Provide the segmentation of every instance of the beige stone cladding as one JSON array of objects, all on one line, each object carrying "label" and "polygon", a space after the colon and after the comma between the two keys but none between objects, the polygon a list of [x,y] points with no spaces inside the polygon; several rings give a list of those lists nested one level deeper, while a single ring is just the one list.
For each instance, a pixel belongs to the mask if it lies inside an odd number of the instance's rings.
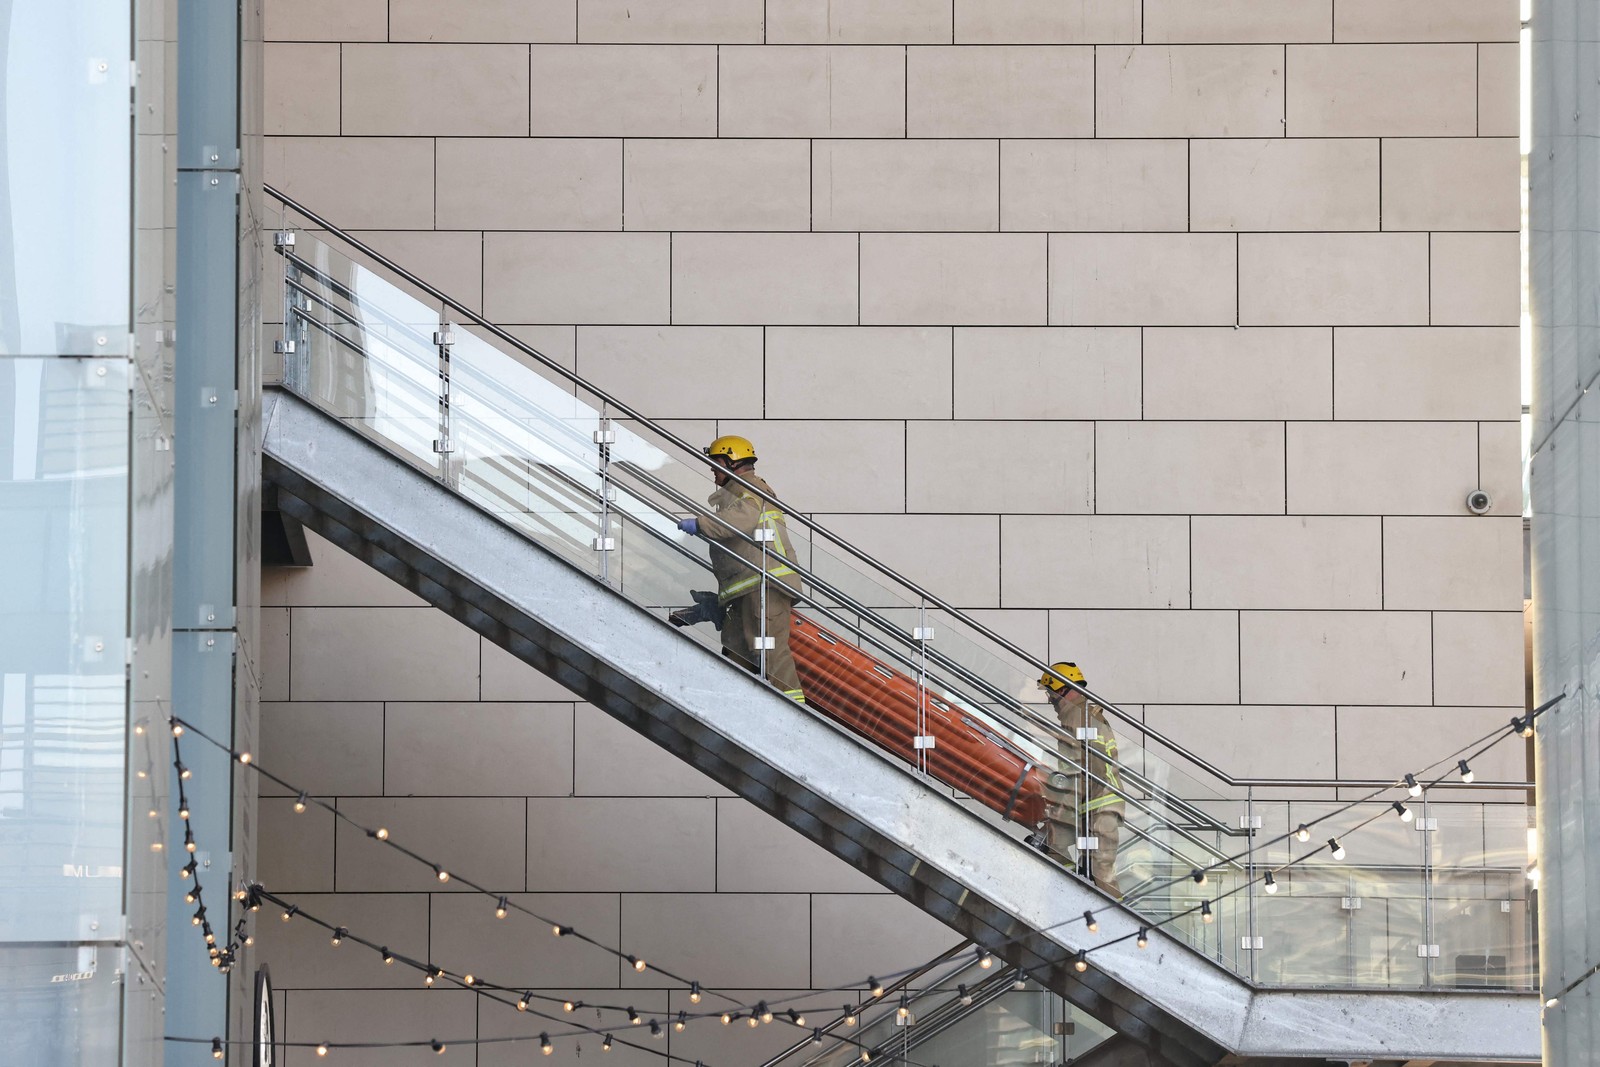
[{"label": "beige stone cladding", "polygon": [[[765,474],[790,503],[1042,656],[1076,659],[1096,686],[1199,754],[1241,774],[1380,777],[1397,771],[1396,750],[1450,749],[1503,723],[1522,701],[1516,0],[265,0],[267,180],[578,372],[695,440],[730,431],[756,440]],[[956,936],[593,708],[322,544],[311,572],[270,574],[264,592],[263,756],[520,894],[759,996],[889,969]],[[366,850],[370,844],[269,792],[260,805],[263,873],[333,909],[342,903],[444,965],[484,957],[529,984],[570,982],[662,1012],[688,1007],[682,992],[508,925]],[[325,1039],[366,1011],[415,1031],[538,1035],[526,1017],[480,1012],[450,991],[397,990],[387,969],[326,962],[326,939],[297,931],[271,957],[285,971],[291,1039]],[[761,1062],[772,1031],[690,1030],[664,1043],[689,1062]],[[516,1062],[519,1046],[483,1046],[480,1063]],[[1520,777],[1520,751],[1482,775]],[[1482,518],[1463,505],[1481,487],[1494,503]]]}]

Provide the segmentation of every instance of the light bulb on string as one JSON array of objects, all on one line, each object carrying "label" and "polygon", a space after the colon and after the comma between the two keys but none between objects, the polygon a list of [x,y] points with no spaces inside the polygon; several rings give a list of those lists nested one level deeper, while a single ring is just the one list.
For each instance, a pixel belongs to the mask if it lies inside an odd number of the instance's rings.
[{"label": "light bulb on string", "polygon": [[1331,857],[1336,860],[1343,860],[1346,856],[1346,850],[1337,838],[1329,838],[1328,843]]},{"label": "light bulb on string", "polygon": [[981,954],[979,961],[979,968],[986,970],[991,969],[994,964],[994,958],[992,954],[986,951]]},{"label": "light bulb on string", "polygon": [[1149,943],[1148,936],[1149,932],[1147,927],[1140,927],[1136,940],[1136,944],[1139,949],[1146,949]]},{"label": "light bulb on string", "polygon": [[724,1012],[720,1017],[721,1024],[725,1026],[730,1025],[734,1018],[733,1013]]},{"label": "light bulb on string", "polygon": [[641,1024],[642,1018],[636,1010],[631,1005],[626,1010],[629,1023],[635,1026]]},{"label": "light bulb on string", "polygon": [[386,966],[391,965],[395,962],[395,957],[391,951],[386,947],[382,947],[380,950],[382,961]]},{"label": "light bulb on string", "polygon": [[1086,910],[1084,914],[1085,925],[1089,932],[1098,932],[1099,925],[1092,911]]},{"label": "light bulb on string", "polygon": [[1204,923],[1210,924],[1214,922],[1215,917],[1210,906],[1209,901],[1202,901],[1200,910],[1201,918]]},{"label": "light bulb on string", "polygon": [[958,989],[959,1001],[962,1006],[971,1006],[973,1002],[973,998],[965,984],[958,984]]},{"label": "light bulb on string", "polygon": [[316,1048],[316,1054],[320,1057],[327,1057],[329,1050],[329,1046],[325,1043],[320,1043]]},{"label": "light bulb on string", "polygon": [[902,993],[896,1013],[898,1018],[903,1020],[908,1017],[910,1013],[909,1000],[907,994]]},{"label": "light bulb on string", "polygon": [[1207,874],[1205,870],[1196,868],[1191,871],[1191,878],[1196,884],[1202,886],[1206,884],[1208,879]]},{"label": "light bulb on string", "polygon": [[1026,972],[1018,972],[1013,984],[1013,989],[1020,992],[1026,990],[1029,978]]},{"label": "light bulb on string", "polygon": [[378,840],[383,841],[387,841],[390,835],[388,829],[384,827],[379,827],[374,831],[373,836]]},{"label": "light bulb on string", "polygon": [[463,976],[463,984],[469,987],[476,985],[476,980],[473,974],[468,973]]},{"label": "light bulb on string", "polygon": [[613,1038],[611,1034],[606,1034],[601,1047],[603,1052],[609,1052],[612,1050]]},{"label": "light bulb on string", "polygon": [[503,919],[507,917],[509,911],[507,898],[504,896],[500,896],[497,903],[494,913],[497,919]]},{"label": "light bulb on string", "polygon": [[330,940],[331,946],[337,948],[342,944],[344,938],[348,936],[348,930],[341,926],[335,929],[332,934]]},{"label": "light bulb on string", "polygon": [[249,765],[252,761],[252,755],[248,752],[242,752],[237,755],[238,762],[242,765]]},{"label": "light bulb on string", "polygon": [[567,1013],[571,1013],[575,1011],[579,1002],[574,1001],[569,999],[562,1002],[562,1010]]},{"label": "light bulb on string", "polygon": [[821,1028],[813,1028],[812,1044],[820,1045],[823,1040]]},{"label": "light bulb on string", "polygon": [[752,1029],[759,1027],[760,1021],[757,1015],[753,1012],[746,1018],[747,1026]]},{"label": "light bulb on string", "polygon": [[185,833],[184,847],[188,852],[193,853],[198,849],[191,829],[186,828]]},{"label": "light bulb on string", "polygon": [[180,780],[190,780],[192,777],[192,772],[183,763],[177,763],[177,768]]},{"label": "light bulb on string", "polygon": [[530,994],[524,992],[519,998],[515,1006],[519,1012],[527,1012],[530,1001]]},{"label": "light bulb on string", "polygon": [[1303,843],[1309,841],[1310,835],[1310,829],[1306,824],[1302,823],[1297,828],[1295,832],[1295,836],[1297,840]]},{"label": "light bulb on string", "polygon": [[658,1022],[654,1020],[649,1023],[650,1036],[654,1039],[659,1039],[663,1037],[663,1031]]},{"label": "light bulb on string", "polygon": [[699,1004],[702,999],[701,989],[698,982],[692,980],[690,986],[689,1001],[693,1004]]},{"label": "light bulb on string", "polygon": [[868,984],[871,995],[876,998],[884,996],[884,988],[876,977],[869,976]]},{"label": "light bulb on string", "polygon": [[223,1044],[220,1038],[214,1038],[212,1042],[212,1055],[214,1059],[223,1059],[225,1055]]},{"label": "light bulb on string", "polygon": [[174,722],[171,729],[173,738],[179,738],[184,735],[185,730],[182,724]]},{"label": "light bulb on string", "polygon": [[542,1054],[546,1056],[552,1055],[554,1050],[553,1046],[547,1033],[541,1031],[540,1038],[540,1046]]},{"label": "light bulb on string", "polygon": [[684,1011],[680,1011],[673,1025],[674,1031],[682,1033],[686,1028],[687,1024],[687,1013]]},{"label": "light bulb on string", "polygon": [[290,922],[299,912],[298,905],[291,905],[282,913],[281,920],[286,923]]},{"label": "light bulb on string", "polygon": [[869,1063],[872,1059],[871,1051],[867,1049],[862,1049],[860,1055],[860,1059],[862,1063]]},{"label": "light bulb on string", "polygon": [[446,1045],[436,1039],[431,1041],[431,1049],[438,1055],[442,1055],[446,1050]]},{"label": "light bulb on string", "polygon": [[437,879],[440,883],[447,883],[450,879],[450,875],[448,871],[437,865],[434,865],[434,869]]},{"label": "light bulb on string", "polygon": [[1408,793],[1413,798],[1421,796],[1423,789],[1422,785],[1418,781],[1413,773],[1407,771],[1403,778],[1404,782],[1407,787]]},{"label": "light bulb on string", "polygon": [[630,963],[636,972],[644,972],[648,966],[646,961],[629,954],[626,958]]},{"label": "light bulb on string", "polygon": [[1472,783],[1475,777],[1474,773],[1464,758],[1458,761],[1458,770],[1462,783]]},{"label": "light bulb on string", "polygon": [[1275,894],[1278,890],[1278,884],[1272,872],[1266,871],[1264,877],[1264,891],[1268,894]]},{"label": "light bulb on string", "polygon": [[1531,712],[1521,719],[1512,719],[1513,728],[1524,738],[1531,738],[1534,734],[1534,718]]},{"label": "light bulb on string", "polygon": [[1086,972],[1088,968],[1087,954],[1086,950],[1079,950],[1074,960],[1073,965],[1074,969],[1080,973]]},{"label": "light bulb on string", "polygon": [[182,820],[188,820],[190,817],[190,810],[186,803],[181,803],[178,812],[178,817]]},{"label": "light bulb on string", "polygon": [[1392,806],[1402,821],[1408,823],[1413,821],[1413,814],[1409,808],[1400,801],[1394,801]]},{"label": "light bulb on string", "polygon": [[847,1004],[844,1009],[844,1020],[847,1027],[852,1028],[856,1027],[859,1021],[859,1017],[856,1011]]},{"label": "light bulb on string", "polygon": [[558,937],[566,936],[572,932],[572,928],[559,925],[554,923],[551,928],[552,935]]},{"label": "light bulb on string", "polygon": [[798,1027],[803,1027],[807,1024],[805,1016],[792,1008],[786,1013],[791,1023]]}]

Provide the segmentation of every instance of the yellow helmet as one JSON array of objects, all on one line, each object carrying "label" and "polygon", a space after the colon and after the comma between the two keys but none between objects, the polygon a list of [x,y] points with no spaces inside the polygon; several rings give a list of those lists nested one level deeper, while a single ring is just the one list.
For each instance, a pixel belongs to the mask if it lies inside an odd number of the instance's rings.
[{"label": "yellow helmet", "polygon": [[743,436],[725,435],[717,438],[702,451],[709,457],[725,456],[734,463],[753,462],[757,459],[753,444]]},{"label": "yellow helmet", "polygon": [[1079,667],[1073,662],[1064,661],[1052,664],[1049,671],[1042,674],[1038,682],[1039,688],[1057,692],[1067,687],[1056,675],[1058,675],[1080,685],[1085,685],[1085,676]]}]

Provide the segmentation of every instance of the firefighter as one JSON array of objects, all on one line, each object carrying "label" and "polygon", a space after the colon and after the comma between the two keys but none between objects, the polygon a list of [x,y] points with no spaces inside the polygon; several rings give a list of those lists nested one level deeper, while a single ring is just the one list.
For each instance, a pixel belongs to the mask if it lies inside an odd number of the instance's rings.
[{"label": "firefighter", "polygon": [[[1086,697],[1084,674],[1074,662],[1057,662],[1039,678],[1039,687],[1046,692],[1065,734],[1057,743],[1062,762],[1059,772],[1047,778],[1046,849],[1059,857],[1068,857],[1079,837],[1097,839],[1096,848],[1079,854],[1079,869],[1112,898],[1121,898],[1115,864],[1125,809],[1115,765],[1118,746],[1103,708]],[[1061,678],[1076,683],[1068,686]]]},{"label": "firefighter", "polygon": [[[757,460],[753,444],[744,437],[727,435],[716,438],[703,452],[717,464],[713,472],[717,488],[708,499],[712,514],[686,518],[677,523],[681,531],[710,540],[712,569],[718,581],[717,603],[726,612],[720,627],[724,654],[759,674],[762,657],[759,640],[764,635],[772,640],[764,655],[767,680],[787,696],[803,704],[804,698],[789,643],[792,610],[799,586],[784,516],[769,485],[753,471]],[[759,491],[760,495],[733,478],[733,474]]]}]

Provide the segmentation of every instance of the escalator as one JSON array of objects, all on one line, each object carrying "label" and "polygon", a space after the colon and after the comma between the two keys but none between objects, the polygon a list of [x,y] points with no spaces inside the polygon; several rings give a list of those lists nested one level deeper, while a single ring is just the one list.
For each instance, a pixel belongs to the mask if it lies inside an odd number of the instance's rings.
[{"label": "escalator", "polygon": [[[789,515],[803,601],[794,650],[804,661],[808,704],[796,704],[722,656],[711,627],[676,630],[665,619],[695,589],[714,588],[703,543],[677,530],[675,518],[702,508],[710,481],[698,451],[299,207],[283,200],[282,386],[265,397],[263,465],[280,516],[312,529],[875,879],[1116,1034],[1105,1047],[1184,1067],[1229,1059],[1527,1061],[1538,1059],[1537,1003],[1526,991],[1526,950],[1473,990],[1426,954],[1446,915],[1410,889],[1470,883],[1476,897],[1498,893],[1522,864],[1485,850],[1443,869],[1425,848],[1358,868],[1310,862],[1296,867],[1290,894],[1268,899],[1255,894],[1262,864],[1283,864],[1288,846],[1273,842],[1315,803],[1259,798],[1106,702],[1119,724],[1115,784],[1127,812],[1117,863],[1126,906],[1115,907],[1072,868],[1080,853],[1049,857],[1025,842],[1039,827],[1044,779],[1057,774],[1080,790],[1096,770],[1064,763],[1058,753],[1066,733],[1037,702],[1038,663],[998,635],[819,527]],[[1378,939],[1332,901],[1349,900],[1354,878],[1385,925]],[[1513,942],[1525,907],[1477,939]],[[1197,867],[1212,874],[1202,899],[1182,876]],[[1106,944],[1149,927],[1148,949]],[[1088,970],[1076,968],[1081,950],[1095,950]],[[1085,929],[1086,910],[1097,911],[1100,930]],[[1215,899],[1202,922],[1197,900]]]}]

